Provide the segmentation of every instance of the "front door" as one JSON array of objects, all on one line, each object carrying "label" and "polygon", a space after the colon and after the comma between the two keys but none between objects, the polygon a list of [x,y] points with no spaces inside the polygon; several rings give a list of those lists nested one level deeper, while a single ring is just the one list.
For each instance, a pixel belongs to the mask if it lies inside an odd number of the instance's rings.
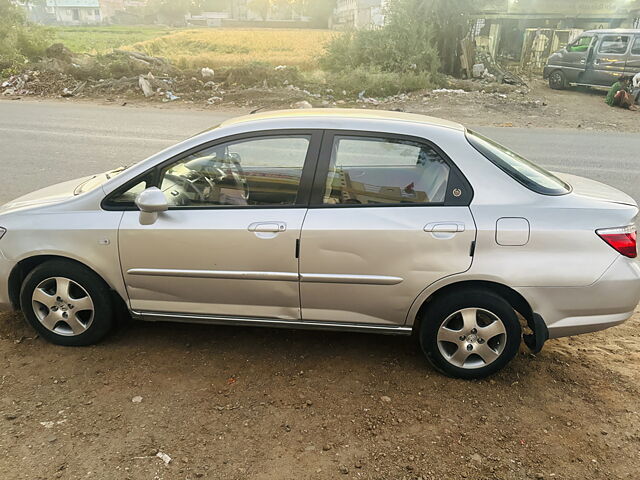
[{"label": "front door", "polygon": [[562,51],[559,63],[562,67],[568,82],[575,83],[582,81],[581,79],[594,50],[594,44],[596,40],[594,36],[590,34],[585,34],[576,39],[575,41],[565,47],[564,51]]},{"label": "front door", "polygon": [[584,83],[595,85],[610,86],[617,81],[623,73],[624,75],[627,58],[627,53],[633,36],[628,34],[624,35],[618,34],[605,34],[600,36],[594,55],[589,61],[587,69],[584,74]]},{"label": "front door", "polygon": [[344,133],[338,132],[325,133],[311,206],[304,221],[300,254],[300,285],[303,320],[365,324],[403,325],[413,300],[430,284],[446,276],[468,270],[472,261],[472,247],[476,234],[475,224],[467,204],[472,195],[471,188],[454,166],[437,147],[421,140],[385,134]]},{"label": "front door", "polygon": [[[276,132],[217,143],[166,164],[156,174],[153,183],[163,191],[171,207],[151,225],[140,225],[138,211],[125,211],[119,233],[121,265],[133,311],[150,313],[211,315],[236,318],[266,318],[297,321],[300,317],[297,246],[308,200],[309,189],[305,182],[311,182],[321,133],[290,133]],[[144,187],[132,186],[134,192]]]}]

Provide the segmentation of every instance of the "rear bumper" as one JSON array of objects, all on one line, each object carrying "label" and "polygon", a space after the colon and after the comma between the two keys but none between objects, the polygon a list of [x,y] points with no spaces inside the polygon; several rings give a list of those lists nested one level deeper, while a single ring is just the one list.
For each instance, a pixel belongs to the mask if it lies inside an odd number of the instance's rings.
[{"label": "rear bumper", "polygon": [[0,251],[0,311],[13,310],[9,294],[9,277],[12,270],[16,263],[11,262],[4,257]]},{"label": "rear bumper", "polygon": [[598,281],[587,287],[521,287],[516,289],[530,304],[533,310],[543,318],[547,326],[550,338],[555,338],[592,332],[604,329],[620,324],[632,316],[640,300],[640,263],[621,256],[611,265]]},{"label": "rear bumper", "polygon": [[543,79],[547,79],[549,76],[552,70],[557,69],[557,67],[551,67],[547,65],[543,69]]}]

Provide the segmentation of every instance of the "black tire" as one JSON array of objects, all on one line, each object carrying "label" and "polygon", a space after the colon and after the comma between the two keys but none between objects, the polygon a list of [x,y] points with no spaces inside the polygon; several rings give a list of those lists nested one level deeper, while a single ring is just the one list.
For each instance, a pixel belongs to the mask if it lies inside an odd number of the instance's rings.
[{"label": "black tire", "polygon": [[550,89],[558,90],[562,90],[567,87],[567,83],[565,74],[560,70],[555,70],[550,73],[548,80]]},{"label": "black tire", "polygon": [[[476,289],[455,292],[436,299],[427,307],[421,320],[419,334],[421,348],[429,362],[439,371],[448,376],[465,379],[480,379],[496,373],[512,360],[518,351],[522,337],[522,330],[516,313],[509,303],[501,297],[489,291]],[[456,313],[464,310],[470,311],[477,308],[476,323],[481,331],[470,334],[462,325],[462,313]],[[502,322],[504,332],[483,340],[482,328],[490,325],[499,328],[501,327],[486,320]],[[469,355],[462,362],[462,367],[452,364],[459,349],[462,356]],[[461,335],[455,341],[460,340],[460,345],[443,339],[454,332]],[[488,363],[484,359],[488,347],[492,349],[491,355],[498,355]],[[460,331],[455,328],[440,330],[444,326],[456,326],[456,321],[460,326]],[[438,342],[439,332],[443,332],[444,337]],[[467,347],[463,351],[461,343]],[[483,357],[474,352],[482,352]]]},{"label": "black tire", "polygon": [[[44,338],[54,344],[66,346],[84,346],[97,343],[112,329],[114,322],[114,309],[110,288],[98,275],[88,268],[76,262],[64,260],[51,260],[39,265],[28,274],[22,285],[20,295],[21,308],[28,323]],[[62,297],[58,296],[58,282],[55,277],[70,280],[68,305]],[[43,303],[33,302],[36,289],[52,297],[44,297]],[[47,319],[52,312],[59,316],[49,321],[52,329],[46,327],[41,318]],[[93,309],[81,309],[80,301],[86,301],[87,296]],[[75,330],[71,329],[73,323]]]}]

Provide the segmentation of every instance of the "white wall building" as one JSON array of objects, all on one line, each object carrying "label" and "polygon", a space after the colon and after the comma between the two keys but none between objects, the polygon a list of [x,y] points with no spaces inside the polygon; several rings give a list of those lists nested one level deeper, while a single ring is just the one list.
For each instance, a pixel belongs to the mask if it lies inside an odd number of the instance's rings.
[{"label": "white wall building", "polygon": [[352,28],[361,29],[377,27],[383,26],[385,21],[384,16],[387,0],[338,0],[334,11],[332,27],[338,29],[347,29]]},{"label": "white wall building", "polygon": [[46,12],[51,18],[52,22],[67,25],[79,25],[96,24],[101,23],[102,18],[99,0],[46,0]]}]

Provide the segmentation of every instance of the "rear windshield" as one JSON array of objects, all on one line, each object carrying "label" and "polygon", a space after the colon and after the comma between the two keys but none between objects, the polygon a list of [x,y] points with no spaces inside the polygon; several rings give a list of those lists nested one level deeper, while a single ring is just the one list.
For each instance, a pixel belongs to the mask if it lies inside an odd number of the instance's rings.
[{"label": "rear windshield", "polygon": [[471,145],[485,157],[514,179],[531,190],[538,193],[548,195],[562,195],[571,192],[571,187],[553,174],[529,161],[516,153],[497,143],[475,132],[467,130],[467,138]]}]

